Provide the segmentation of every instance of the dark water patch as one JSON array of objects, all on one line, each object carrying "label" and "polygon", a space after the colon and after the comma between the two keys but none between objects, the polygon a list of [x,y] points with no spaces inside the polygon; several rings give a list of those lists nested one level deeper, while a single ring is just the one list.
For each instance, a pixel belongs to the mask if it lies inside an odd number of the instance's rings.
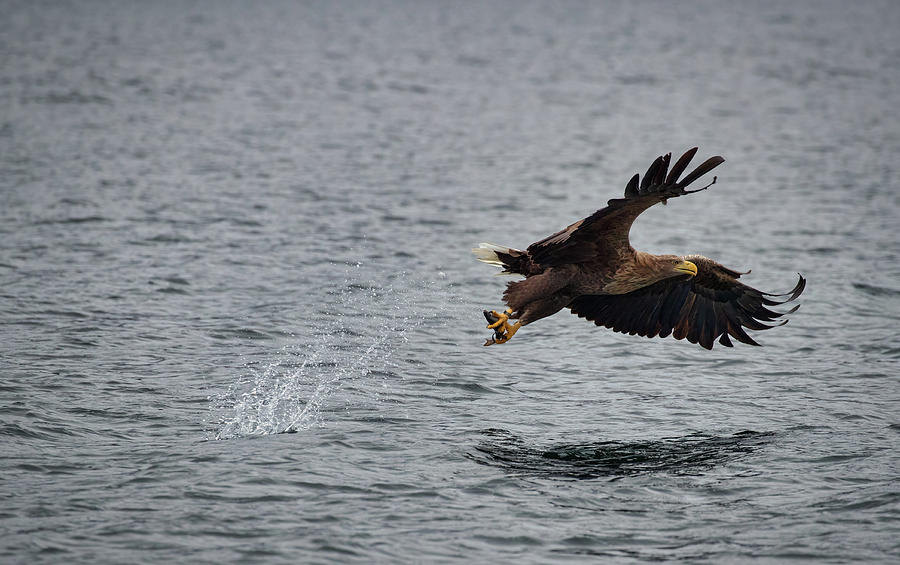
[{"label": "dark water patch", "polygon": [[576,169],[592,169],[597,167],[597,163],[592,161],[572,161],[574,162],[562,163],[558,166],[563,170]]},{"label": "dark water patch", "polygon": [[186,286],[190,284],[188,280],[182,277],[178,276],[168,276],[170,277],[165,277],[159,280],[172,284],[182,286]]},{"label": "dark water patch", "polygon": [[[860,346],[860,351],[869,352],[880,353],[887,359],[895,359],[900,358],[900,346],[894,346],[886,344],[869,344]],[[864,374],[864,376],[874,376],[871,374]]]},{"label": "dark water patch", "polygon": [[524,440],[505,430],[490,429],[480,433],[493,439],[481,443],[465,455],[478,463],[499,467],[512,474],[551,478],[590,479],[659,473],[682,475],[695,475],[749,454],[763,447],[772,440],[774,433],[747,431],[724,437],[698,433],[676,438],[639,442],[600,441],[587,443],[554,445],[547,447],[530,446]]},{"label": "dark water patch", "polygon": [[209,334],[211,338],[225,340],[230,339],[267,340],[272,339],[272,336],[267,332],[250,328],[222,328],[209,331]]},{"label": "dark water patch", "polygon": [[49,310],[43,310],[33,313],[36,315],[51,317],[60,317],[82,319],[86,319],[90,318],[90,315],[76,310],[58,310],[53,309]]},{"label": "dark water patch", "polygon": [[68,336],[63,339],[63,342],[65,345],[77,347],[97,347],[99,344],[99,342],[95,340],[90,340],[78,338],[72,336]]},{"label": "dark water patch", "polygon": [[426,217],[418,217],[416,221],[417,224],[427,226],[451,226],[454,224],[449,220],[438,218],[430,217]]},{"label": "dark water patch", "polygon": [[388,89],[398,92],[406,92],[414,94],[423,95],[429,93],[429,89],[427,86],[411,83],[405,83],[391,82],[386,85]]},{"label": "dark water patch", "polygon": [[429,381],[427,384],[434,387],[445,388],[453,388],[473,393],[482,394],[497,394],[498,391],[484,385],[476,382],[456,380],[454,379],[440,379],[433,381]]},{"label": "dark water patch", "polygon": [[69,333],[83,334],[84,333],[105,333],[105,328],[98,326],[90,325],[85,326],[81,326],[69,327],[65,330]]},{"label": "dark water patch", "polygon": [[243,504],[275,503],[290,502],[296,499],[295,497],[288,495],[269,494],[254,496],[248,496],[232,495],[227,493],[227,489],[222,489],[222,492],[217,492],[215,487],[204,488],[196,485],[190,487],[185,490],[184,495],[186,498],[210,501],[220,501],[232,503]]},{"label": "dark water patch", "polygon": [[89,94],[74,89],[67,92],[52,92],[42,95],[27,97],[23,98],[23,103],[33,103],[55,105],[62,105],[69,104],[80,105],[95,104],[112,105],[112,100],[106,97],[96,94]]},{"label": "dark water patch", "polygon": [[97,207],[97,203],[92,200],[82,198],[64,197],[58,201],[58,205],[65,206],[76,206],[93,207]]},{"label": "dark water patch", "polygon": [[[833,255],[841,253],[844,249],[833,247],[817,247],[815,248],[811,248],[803,251],[810,254],[826,256]],[[802,251],[800,250],[792,250],[785,247],[785,251]]]},{"label": "dark water patch", "polygon": [[[378,412],[373,412],[372,415],[355,417],[350,420],[367,425],[369,430],[373,430],[378,427],[395,425],[402,427],[413,425],[413,423],[409,418],[403,417],[396,417],[386,416]],[[393,445],[387,445],[379,449],[387,451],[397,448]]]},{"label": "dark water patch", "polygon": [[191,294],[190,292],[182,288],[176,287],[164,287],[156,290],[156,292],[164,294],[168,294],[187,295]]},{"label": "dark water patch", "polygon": [[111,220],[108,218],[96,215],[90,215],[90,216],[58,218],[46,219],[35,221],[33,225],[73,225],[106,222]]},{"label": "dark water patch", "polygon": [[43,463],[39,464],[33,463],[22,463],[14,466],[14,468],[30,473],[34,473],[50,475],[72,475],[84,469],[85,465],[79,465],[71,463]]},{"label": "dark water patch", "polygon": [[893,297],[900,297],[900,290],[881,286],[872,285],[864,283],[854,282],[851,286],[871,296],[884,297],[882,296]]},{"label": "dark water patch", "polygon": [[135,245],[144,245],[142,246],[161,244],[180,244],[197,243],[197,240],[182,235],[174,234],[160,234],[141,240],[135,240],[128,242]]},{"label": "dark water patch", "polygon": [[[142,410],[124,410],[113,408],[95,408],[83,406],[73,406],[65,409],[68,413],[80,416],[88,416],[101,420],[114,420],[136,422],[158,422],[165,421],[166,417],[162,415]],[[136,394],[160,394],[161,390],[144,387],[133,387],[128,387],[129,392]]]},{"label": "dark water patch", "polygon": [[900,492],[893,490],[886,492],[878,492],[868,496],[866,491],[872,487],[863,487],[848,493],[843,493],[811,506],[819,511],[841,515],[845,513],[863,511],[870,515],[875,513],[870,511],[882,509],[895,516],[900,516]]},{"label": "dark water patch", "polygon": [[[245,218],[232,218],[222,218],[210,219],[208,223],[226,222],[233,226],[240,227],[263,227],[265,224],[259,221]],[[260,233],[256,230],[247,230],[251,233]]]},{"label": "dark water patch", "polygon": [[496,546],[505,547],[540,546],[545,544],[541,539],[530,536],[522,535],[512,535],[506,536],[479,534],[473,538]]},{"label": "dark water patch", "polygon": [[26,425],[11,423],[0,425],[0,437],[5,436],[24,439],[30,439],[46,441],[61,441],[65,438],[76,437],[80,437],[91,433],[91,430],[68,425],[52,425],[44,421],[34,419]]}]

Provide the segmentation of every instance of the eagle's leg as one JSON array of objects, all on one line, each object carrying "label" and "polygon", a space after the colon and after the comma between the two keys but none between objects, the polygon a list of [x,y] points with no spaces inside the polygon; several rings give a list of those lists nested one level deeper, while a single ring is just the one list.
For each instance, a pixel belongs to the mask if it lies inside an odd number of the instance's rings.
[{"label": "eagle's leg", "polygon": [[505,312],[499,313],[495,311],[485,311],[483,312],[488,322],[488,329],[494,329],[494,336],[486,341],[484,345],[486,346],[503,343],[507,342],[518,330],[521,326],[521,323],[517,322],[513,324],[509,324],[509,316],[512,315],[512,310],[508,307]]}]

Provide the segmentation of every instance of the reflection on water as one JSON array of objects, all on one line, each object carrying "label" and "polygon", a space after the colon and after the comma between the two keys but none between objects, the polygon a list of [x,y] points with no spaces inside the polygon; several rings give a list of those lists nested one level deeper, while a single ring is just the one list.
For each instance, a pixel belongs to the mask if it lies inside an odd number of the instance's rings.
[{"label": "reflection on water", "polygon": [[466,454],[471,459],[482,464],[500,467],[511,473],[548,478],[590,479],[604,477],[617,477],[650,473],[697,474],[755,451],[770,442],[774,434],[770,432],[743,431],[731,436],[722,437],[696,433],[680,437],[636,442],[602,441],[586,443],[552,445],[547,447],[532,446],[508,431],[500,429],[488,429],[480,432],[490,438],[475,447],[476,453]]}]

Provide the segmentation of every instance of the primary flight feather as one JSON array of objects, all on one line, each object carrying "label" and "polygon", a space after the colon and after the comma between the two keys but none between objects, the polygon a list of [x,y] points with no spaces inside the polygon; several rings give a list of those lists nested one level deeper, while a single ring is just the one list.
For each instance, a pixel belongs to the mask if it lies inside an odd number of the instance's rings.
[{"label": "primary flight feather", "polygon": [[759,345],[743,329],[763,330],[787,323],[775,321],[799,307],[780,313],[769,308],[795,300],[803,291],[807,281],[801,276],[792,291],[779,295],[762,292],[737,281],[742,274],[700,255],[655,255],[635,250],[628,241],[631,224],[643,211],[660,202],[709,188],[716,180],[698,190],[685,190],[689,185],[725,161],[721,156],[711,157],[679,181],[698,149],[694,147],[680,157],[669,171],[671,154],[657,157],[642,179],[636,173],[627,184],[623,198],[609,200],[607,207],[521,250],[485,243],[472,250],[479,260],[502,268],[504,273],[525,275],[525,280],[508,283],[503,298],[508,307],[505,312],[483,311],[494,334],[484,345],[505,343],[523,326],[567,308],[577,315],[618,332],[649,337],[670,335],[711,349],[717,339],[721,345],[732,347],[731,338],[750,345]]}]

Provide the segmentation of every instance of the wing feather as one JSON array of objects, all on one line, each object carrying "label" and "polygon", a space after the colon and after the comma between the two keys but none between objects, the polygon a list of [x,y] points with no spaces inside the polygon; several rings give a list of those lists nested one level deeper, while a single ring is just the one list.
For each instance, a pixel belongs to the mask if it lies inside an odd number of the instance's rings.
[{"label": "wing feather", "polygon": [[[749,345],[759,345],[744,329],[759,331],[782,325],[788,321],[782,317],[797,311],[798,305],[782,313],[766,307],[787,303],[799,297],[805,288],[806,280],[800,275],[797,285],[787,293],[778,295],[762,292],[738,281],[739,273],[706,258],[692,256],[688,258],[698,266],[698,274],[693,277],[674,277],[626,294],[618,295],[589,295],[576,298],[568,306],[574,314],[619,332],[650,337],[666,337],[670,335],[676,339],[686,339],[707,349],[712,349],[717,339],[722,346],[733,347],[732,338]],[[766,297],[780,297],[784,300],[773,300]]]},{"label": "wing feather", "polygon": [[695,147],[683,154],[672,168],[666,180],[666,184],[675,184],[680,176],[685,170],[696,153],[699,148]]},{"label": "wing feather", "polygon": [[682,189],[690,184],[716,167],[724,161],[723,157],[717,156],[710,158],[700,165],[691,173],[680,182],[675,185]]},{"label": "wing feather", "polygon": [[668,172],[671,154],[661,156],[654,160],[643,177],[635,174],[627,184],[623,198],[608,200],[608,206],[581,220],[529,246],[527,252],[534,263],[546,267],[585,262],[600,262],[618,257],[620,249],[630,247],[629,232],[634,220],[646,209],[660,202],[694,192],[685,190],[687,186],[723,162],[723,158],[719,156],[710,158],[679,182],[678,178],[687,167],[698,148],[692,148],[679,158],[672,170]]},{"label": "wing feather", "polygon": [[726,347],[733,347],[733,344],[730,339],[727,331],[720,336],[719,341],[720,344]]}]

